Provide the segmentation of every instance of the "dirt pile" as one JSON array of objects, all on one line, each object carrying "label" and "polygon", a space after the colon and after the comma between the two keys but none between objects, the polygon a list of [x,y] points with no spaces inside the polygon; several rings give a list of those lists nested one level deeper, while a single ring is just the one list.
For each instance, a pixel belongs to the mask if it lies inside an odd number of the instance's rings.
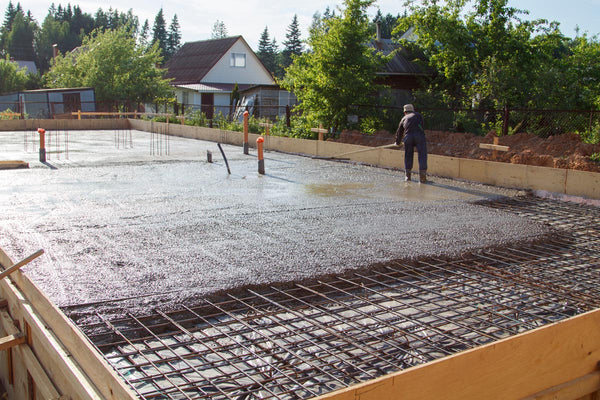
[{"label": "dirt pile", "polygon": [[[567,134],[552,136],[544,138],[531,134],[523,133],[500,137],[498,144],[510,147],[507,152],[497,152],[494,159],[494,151],[479,148],[480,143],[493,143],[495,132],[491,132],[484,136],[477,136],[473,134],[441,131],[427,131],[428,153],[454,157],[496,161],[520,164],[598,172],[600,172],[600,162],[592,161],[589,157],[596,153],[600,153],[600,144],[587,144],[582,142],[578,134]],[[336,141],[347,143],[371,146],[379,146],[394,143],[394,135],[386,131],[377,132],[373,135],[364,135],[355,131],[344,131]]]}]

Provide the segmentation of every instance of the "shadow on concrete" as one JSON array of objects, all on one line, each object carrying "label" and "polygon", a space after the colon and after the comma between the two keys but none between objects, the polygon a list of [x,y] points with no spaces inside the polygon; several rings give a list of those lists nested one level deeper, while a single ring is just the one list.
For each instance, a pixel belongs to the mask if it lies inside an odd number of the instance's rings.
[{"label": "shadow on concrete", "polygon": [[57,170],[58,168],[55,166],[46,161],[47,162],[42,162],[42,164],[46,165],[48,167],[53,170]]},{"label": "shadow on concrete", "polygon": [[476,196],[480,196],[485,198],[492,199],[498,198],[498,195],[487,192],[474,189],[463,188],[455,186],[432,181],[428,179],[424,185],[430,186],[437,187],[448,190],[457,192]]}]

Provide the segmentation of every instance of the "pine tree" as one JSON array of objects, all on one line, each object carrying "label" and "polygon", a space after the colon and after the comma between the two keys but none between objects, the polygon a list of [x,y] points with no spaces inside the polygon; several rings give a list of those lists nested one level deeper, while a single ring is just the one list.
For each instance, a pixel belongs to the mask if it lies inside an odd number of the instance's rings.
[{"label": "pine tree", "polygon": [[168,38],[167,37],[168,43],[168,55],[167,59],[171,57],[179,50],[181,43],[181,38],[180,27],[176,13],[173,18],[169,27]]},{"label": "pine tree", "polygon": [[12,24],[16,15],[17,11],[15,7],[13,6],[12,1],[9,0],[9,2],[5,13],[5,17],[4,22],[2,28],[3,30],[10,31],[12,28]]},{"label": "pine tree", "polygon": [[258,48],[257,55],[260,60],[270,73],[274,74],[276,69],[276,49],[277,47],[275,39],[271,40],[269,36],[268,27],[265,27],[258,44]]},{"label": "pine tree", "polygon": [[94,19],[94,28],[98,29],[105,30],[108,28],[108,17],[106,13],[101,9],[103,8],[99,8],[95,14]]},{"label": "pine tree", "polygon": [[143,24],[138,36],[138,43],[141,48],[147,48],[149,44],[148,41],[148,37],[150,29],[149,25],[149,21],[146,19]]},{"label": "pine tree", "polygon": [[298,56],[302,54],[303,46],[300,37],[300,31],[298,23],[297,15],[294,15],[293,19],[290,25],[288,26],[286,36],[286,41],[283,41],[284,49],[282,53],[282,65],[284,69],[292,63],[292,56],[294,55]]},{"label": "pine tree", "polygon": [[228,35],[227,29],[223,21],[217,20],[214,24],[212,30],[211,38],[214,39],[226,38]]},{"label": "pine tree", "polygon": [[155,18],[153,27],[152,40],[152,44],[159,42],[158,43],[159,48],[163,57],[167,55],[167,48],[168,40],[165,20],[164,19],[163,12],[162,8],[161,8]]},{"label": "pine tree", "polygon": [[18,60],[34,61],[36,58],[33,44],[35,32],[37,26],[35,22],[26,17],[22,10],[16,13],[16,15],[13,22],[11,31],[8,33],[5,45],[5,49],[10,56]]}]

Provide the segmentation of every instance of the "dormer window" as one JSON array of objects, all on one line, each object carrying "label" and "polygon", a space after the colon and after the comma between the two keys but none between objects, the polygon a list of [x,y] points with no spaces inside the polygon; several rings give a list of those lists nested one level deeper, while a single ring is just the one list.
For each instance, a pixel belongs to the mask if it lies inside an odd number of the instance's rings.
[{"label": "dormer window", "polygon": [[230,63],[230,67],[239,68],[245,68],[246,66],[246,54],[244,53],[231,53]]}]

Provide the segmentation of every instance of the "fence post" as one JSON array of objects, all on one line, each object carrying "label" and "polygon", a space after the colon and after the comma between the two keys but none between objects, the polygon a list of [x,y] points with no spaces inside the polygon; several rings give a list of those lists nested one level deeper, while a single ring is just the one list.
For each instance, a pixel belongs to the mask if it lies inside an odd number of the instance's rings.
[{"label": "fence post", "polygon": [[250,112],[246,111],[243,114],[243,141],[244,139],[243,146],[243,153],[247,155],[249,154],[249,145],[248,141],[249,131],[249,123],[248,119],[249,117],[249,113]]},{"label": "fence post", "polygon": [[503,119],[503,123],[502,136],[506,136],[508,135],[509,121],[509,111],[508,106],[505,106],[504,108]]}]

